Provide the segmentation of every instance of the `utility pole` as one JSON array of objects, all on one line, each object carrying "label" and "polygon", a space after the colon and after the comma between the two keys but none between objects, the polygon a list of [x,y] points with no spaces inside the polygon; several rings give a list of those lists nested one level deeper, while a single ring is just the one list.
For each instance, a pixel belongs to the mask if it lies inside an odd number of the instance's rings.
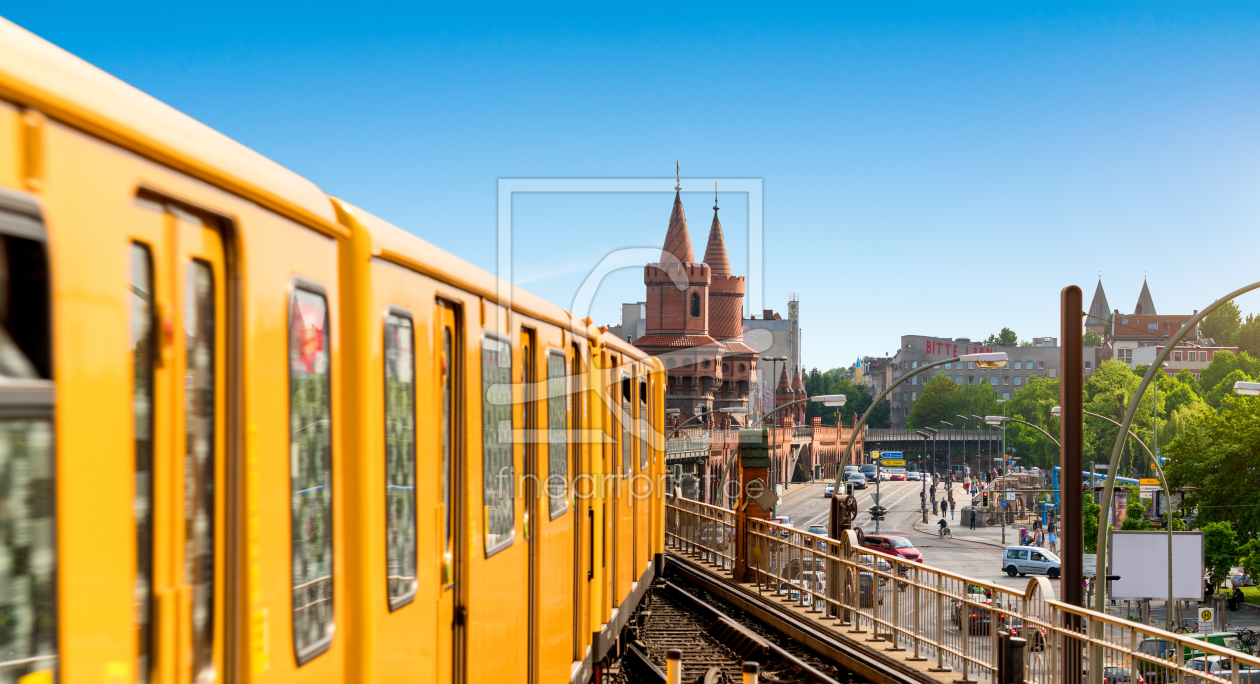
[{"label": "utility pole", "polygon": [[[1060,425],[1062,500],[1059,531],[1061,542],[1062,576],[1060,592],[1064,602],[1073,606],[1082,606],[1083,544],[1082,514],[1083,490],[1074,474],[1082,471],[1083,436],[1083,302],[1080,288],[1071,284],[1061,291],[1060,403],[1061,411]],[[1064,684],[1076,684],[1081,682],[1083,664],[1081,642],[1069,639],[1061,653]],[[1066,628],[1077,632],[1080,627],[1079,618],[1070,615]],[[1099,569],[1103,570],[1106,560],[1099,560]]]}]

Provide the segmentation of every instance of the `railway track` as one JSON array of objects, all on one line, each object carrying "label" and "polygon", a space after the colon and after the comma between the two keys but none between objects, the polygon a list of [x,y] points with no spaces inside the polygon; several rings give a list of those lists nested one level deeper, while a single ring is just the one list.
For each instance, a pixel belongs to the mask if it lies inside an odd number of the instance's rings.
[{"label": "railway track", "polygon": [[652,587],[640,609],[632,619],[632,640],[622,661],[618,679],[627,682],[663,682],[666,668],[666,652],[676,649],[682,653],[683,681],[707,684],[737,684],[742,681],[742,663],[752,661],[760,664],[760,681],[775,684],[838,684],[855,681],[839,674],[838,668],[811,654],[798,654],[778,643],[783,637],[712,596],[696,596],[697,589],[666,580]]}]

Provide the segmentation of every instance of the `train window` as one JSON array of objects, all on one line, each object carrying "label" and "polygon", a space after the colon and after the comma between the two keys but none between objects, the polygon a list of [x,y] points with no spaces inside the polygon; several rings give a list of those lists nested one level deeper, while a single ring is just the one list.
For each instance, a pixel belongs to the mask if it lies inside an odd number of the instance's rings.
[{"label": "train window", "polygon": [[639,386],[640,410],[639,416],[640,436],[640,471],[647,471],[649,458],[649,410],[647,385],[646,381],[640,381]]},{"label": "train window", "polygon": [[185,290],[184,324],[186,357],[184,384],[185,419],[184,496],[185,554],[185,581],[191,589],[192,654],[192,682],[208,681],[214,677],[214,668],[215,504],[215,403],[215,285],[211,265],[205,261],[195,260],[190,263]]},{"label": "train window", "polygon": [[[454,433],[453,376],[455,372],[454,363],[453,329],[444,322],[443,327],[441,364],[442,426],[442,501],[445,533],[444,538],[441,583],[446,585],[453,581],[452,520],[451,490],[452,486],[452,442]],[[445,315],[447,309],[442,309]]]},{"label": "train window", "polygon": [[290,361],[290,441],[293,635],[295,652],[300,665],[328,649],[334,630],[333,590],[332,488],[331,474],[332,456],[329,337],[327,301],[323,295],[307,289],[294,288],[290,305],[289,355]]},{"label": "train window", "polygon": [[384,335],[385,412],[387,590],[391,611],[411,602],[417,587],[416,449],[415,420],[415,396],[413,326],[409,315],[404,312],[392,312],[386,315]]},{"label": "train window", "polygon": [[4,514],[0,518],[0,566],[0,625],[0,678],[14,682],[33,672],[54,670],[57,662],[56,587],[56,525],[54,499],[53,391],[51,365],[49,284],[43,225],[37,205],[24,195],[0,189],[0,374],[7,377],[0,387],[0,497]]},{"label": "train window", "polygon": [[631,414],[631,380],[627,377],[623,377],[622,382],[621,420],[622,432],[622,470],[623,476],[628,478],[632,475],[633,453],[633,422]]},{"label": "train window", "polygon": [[562,351],[554,350],[547,357],[548,458],[549,464],[547,483],[550,515],[553,519],[566,511],[568,506],[567,488],[568,476],[568,427],[567,423],[568,381],[565,358]]},{"label": "train window", "polygon": [[130,294],[133,396],[134,484],[133,505],[136,545],[136,573],[133,592],[138,655],[137,664],[137,682],[148,683],[150,674],[150,650],[152,646],[153,594],[152,576],[153,562],[152,478],[153,468],[153,275],[150,249],[140,243],[131,246],[131,271],[128,285]]},{"label": "train window", "polygon": [[483,499],[486,532],[485,551],[487,557],[512,543],[514,529],[514,502],[513,417],[511,367],[511,346],[506,342],[487,335],[482,339]]}]

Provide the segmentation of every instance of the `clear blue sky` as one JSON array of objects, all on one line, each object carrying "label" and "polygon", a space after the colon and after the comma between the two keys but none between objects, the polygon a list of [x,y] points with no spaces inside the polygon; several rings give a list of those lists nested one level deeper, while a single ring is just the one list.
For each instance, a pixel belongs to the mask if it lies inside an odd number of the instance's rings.
[{"label": "clear blue sky", "polygon": [[[684,176],[764,178],[766,304],[782,311],[789,293],[800,293],[806,366],[846,366],[858,355],[895,352],[900,334],[983,337],[1007,325],[1024,337],[1058,334],[1058,295],[1064,284],[1079,284],[1090,298],[1100,270],[1113,308],[1131,312],[1146,271],[1159,313],[1187,313],[1259,275],[1256,247],[1260,226],[1260,17],[1255,6],[1193,3],[1094,5],[1007,3],[872,3],[868,7],[671,4],[543,8],[446,3],[432,8],[224,3],[17,3],[4,16],[303,174],[324,187],[489,270],[495,264],[496,182],[500,177],[663,177],[681,160]],[[673,197],[662,195],[535,196],[516,202],[517,279],[531,289],[567,307],[584,272],[611,249],[662,243]],[[620,302],[643,298],[641,270],[625,270],[603,283],[595,318],[616,325]],[[723,222],[736,271],[745,273],[747,217],[742,197],[724,196]],[[700,187],[684,195],[696,255],[703,254],[713,197]],[[1260,311],[1260,295],[1241,300],[1244,312]]]}]

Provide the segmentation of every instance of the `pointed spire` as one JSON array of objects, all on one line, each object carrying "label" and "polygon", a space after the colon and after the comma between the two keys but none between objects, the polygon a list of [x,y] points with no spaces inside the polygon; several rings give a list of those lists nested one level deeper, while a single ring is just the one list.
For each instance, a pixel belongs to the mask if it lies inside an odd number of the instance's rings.
[{"label": "pointed spire", "polygon": [[795,390],[799,392],[803,392],[804,390],[801,374],[798,370],[794,372],[792,387]]},{"label": "pointed spire", "polygon": [[778,384],[777,390],[783,392],[790,391],[791,387],[787,372],[786,365],[782,369]]},{"label": "pointed spire", "polygon": [[1085,325],[1094,326],[1103,326],[1111,312],[1103,287],[1100,276],[1092,302],[1088,311],[1088,318]]},{"label": "pointed spire", "polygon": [[703,262],[710,266],[712,275],[732,275],[724,243],[724,239],[718,214],[717,184],[715,181],[715,196],[714,215]]},{"label": "pointed spire", "polygon": [[1137,303],[1134,311],[1134,315],[1154,315],[1157,313],[1145,278],[1144,279],[1143,286]]},{"label": "pointed spire", "polygon": [[668,263],[674,260],[685,263],[695,263],[695,258],[686,223],[686,219],[680,197],[681,186],[680,179],[680,168],[676,163],[676,173],[679,174],[677,184],[675,188],[676,194],[660,262]]}]

